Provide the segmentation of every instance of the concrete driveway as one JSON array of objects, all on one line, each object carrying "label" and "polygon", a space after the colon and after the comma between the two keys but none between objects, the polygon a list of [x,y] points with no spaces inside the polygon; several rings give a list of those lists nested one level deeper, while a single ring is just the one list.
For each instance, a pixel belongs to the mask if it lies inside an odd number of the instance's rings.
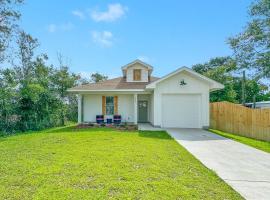
[{"label": "concrete driveway", "polygon": [[220,136],[204,130],[196,129],[165,129],[179,143],[183,146],[207,167],[216,172],[219,177],[220,177],[237,191],[245,198],[254,200],[255,199],[261,200],[262,199],[270,199],[270,154]]}]

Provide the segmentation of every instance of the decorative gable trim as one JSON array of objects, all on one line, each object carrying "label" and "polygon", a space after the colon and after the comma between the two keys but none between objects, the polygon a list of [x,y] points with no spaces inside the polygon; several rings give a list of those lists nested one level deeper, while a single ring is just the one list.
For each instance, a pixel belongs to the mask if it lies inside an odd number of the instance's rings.
[{"label": "decorative gable trim", "polygon": [[184,71],[188,72],[189,73],[194,76],[194,77],[204,81],[208,82],[210,86],[210,91],[212,91],[222,89],[224,88],[224,85],[213,80],[196,72],[191,69],[187,67],[182,67],[178,69],[167,75],[162,78],[155,81],[151,83],[146,86],[146,89],[154,89],[156,86],[156,84],[161,82],[175,75]]},{"label": "decorative gable trim", "polygon": [[127,64],[122,67],[122,70],[125,70],[129,67],[135,65],[133,64],[137,64],[137,63],[142,65],[150,70],[153,70],[153,67],[150,65],[138,59],[137,59],[132,62]]}]

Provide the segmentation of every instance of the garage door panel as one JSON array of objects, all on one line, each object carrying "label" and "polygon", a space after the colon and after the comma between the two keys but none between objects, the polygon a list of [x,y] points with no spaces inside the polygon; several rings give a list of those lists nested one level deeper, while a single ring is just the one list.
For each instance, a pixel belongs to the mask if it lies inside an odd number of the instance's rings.
[{"label": "garage door panel", "polygon": [[162,97],[162,126],[165,127],[169,127],[174,128],[172,127],[189,128],[200,128],[200,105],[201,97],[200,95],[182,94],[163,94]]}]

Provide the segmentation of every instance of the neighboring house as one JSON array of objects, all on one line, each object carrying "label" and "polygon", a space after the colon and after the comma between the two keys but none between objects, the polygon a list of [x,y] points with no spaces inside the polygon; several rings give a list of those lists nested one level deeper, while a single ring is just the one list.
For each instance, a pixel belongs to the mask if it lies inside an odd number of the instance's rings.
[{"label": "neighboring house", "polygon": [[67,90],[78,94],[78,122],[96,122],[96,115],[103,115],[107,118],[112,118],[114,114],[118,114],[122,116],[122,121],[136,124],[139,122],[148,122],[155,126],[162,127],[200,128],[209,126],[209,92],[224,88],[223,85],[202,75],[197,73],[186,67],[180,68],[161,78],[152,77],[153,67],[139,60],[136,60],[122,67],[123,76],[101,82],[78,86]]},{"label": "neighboring house", "polygon": [[[260,108],[261,109],[266,108],[270,108],[270,101],[263,101],[259,102],[255,102],[255,108]],[[254,108],[254,103],[245,103],[245,106],[250,108]]]}]

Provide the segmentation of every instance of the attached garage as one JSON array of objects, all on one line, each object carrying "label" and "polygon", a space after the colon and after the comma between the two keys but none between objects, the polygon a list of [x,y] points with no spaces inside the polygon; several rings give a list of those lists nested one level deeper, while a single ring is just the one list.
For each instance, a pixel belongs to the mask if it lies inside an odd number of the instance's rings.
[{"label": "attached garage", "polygon": [[152,83],[147,86],[146,89],[153,92],[153,118],[151,122],[154,126],[166,128],[204,128],[209,127],[209,93],[212,91],[223,88],[223,85],[212,80],[195,72],[188,68],[183,67]]},{"label": "attached garage", "polygon": [[179,127],[184,128],[200,128],[202,127],[201,122],[201,95],[199,94],[163,94],[162,97],[162,110],[161,115],[162,127],[175,128]]}]

